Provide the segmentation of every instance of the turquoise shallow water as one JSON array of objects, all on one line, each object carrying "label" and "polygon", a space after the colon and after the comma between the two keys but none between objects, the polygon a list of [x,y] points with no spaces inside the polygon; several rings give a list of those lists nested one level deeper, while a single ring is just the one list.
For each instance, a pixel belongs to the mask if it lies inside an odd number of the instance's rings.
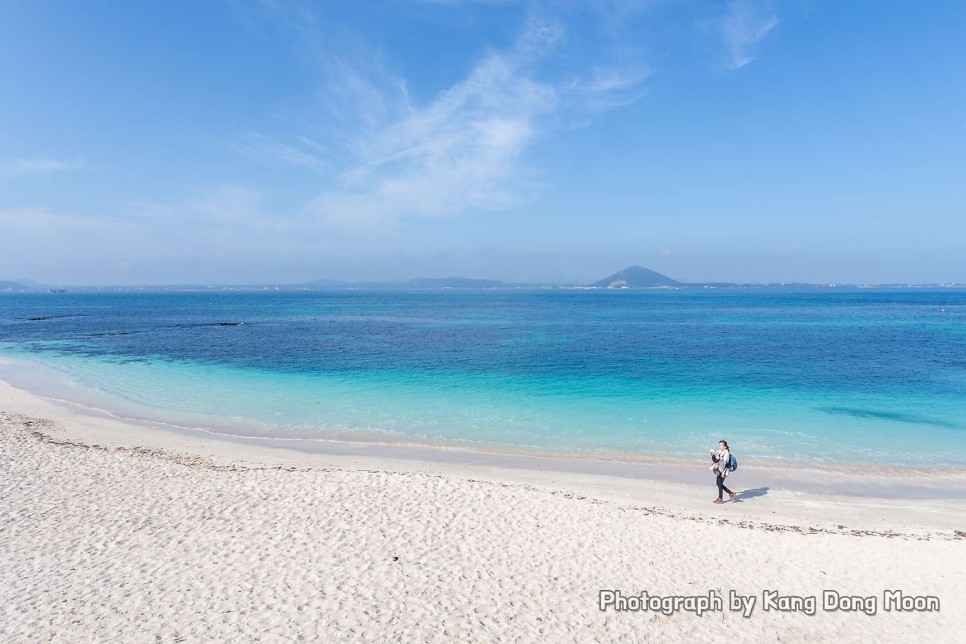
[{"label": "turquoise shallow water", "polygon": [[928,466],[966,464],[960,443],[966,433],[966,292],[959,290],[743,290],[332,292],[74,294],[7,295],[0,297],[0,355],[10,359],[0,376],[32,390],[128,416],[257,437],[320,438],[497,447],[557,452],[694,455],[726,437],[742,457],[806,462],[829,461]]}]

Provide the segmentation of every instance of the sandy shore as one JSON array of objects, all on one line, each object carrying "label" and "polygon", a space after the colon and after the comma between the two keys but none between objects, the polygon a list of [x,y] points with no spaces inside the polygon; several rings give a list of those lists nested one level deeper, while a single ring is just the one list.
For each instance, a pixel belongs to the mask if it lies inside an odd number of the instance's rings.
[{"label": "sandy shore", "polygon": [[[100,641],[323,640],[494,641],[690,640],[725,635],[752,641],[952,641],[958,638],[957,619],[966,605],[966,532],[966,502],[954,499],[908,500],[794,492],[760,482],[765,473],[742,469],[734,479],[741,503],[712,506],[713,485],[595,473],[387,457],[352,452],[311,453],[147,428],[66,408],[0,384],[0,641]],[[661,596],[720,594],[725,607],[704,614],[602,611],[597,607],[601,588]],[[938,596],[939,612],[886,612],[883,591],[897,589],[906,594]],[[876,597],[876,614],[822,610],[822,591]],[[769,611],[762,604],[764,591],[818,597],[817,613]],[[728,608],[731,590],[757,599],[750,618]]]}]

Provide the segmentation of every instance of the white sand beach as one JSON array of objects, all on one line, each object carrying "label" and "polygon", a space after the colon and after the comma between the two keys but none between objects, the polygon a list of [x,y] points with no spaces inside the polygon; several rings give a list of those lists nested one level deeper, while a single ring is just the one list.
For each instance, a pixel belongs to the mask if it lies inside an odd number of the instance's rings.
[{"label": "white sand beach", "polygon": [[[720,637],[750,641],[955,641],[961,639],[957,622],[966,604],[966,502],[954,499],[912,500],[794,492],[760,485],[755,468],[742,469],[732,478],[741,502],[715,506],[713,480],[704,485],[587,473],[435,462],[367,455],[308,453],[163,430],[70,409],[0,383],[0,640],[7,641],[432,641],[690,641]],[[725,608],[703,614],[601,611],[597,605],[602,588],[655,596],[720,594]],[[822,610],[822,592],[828,588],[847,595],[876,596],[876,614]],[[899,589],[906,595],[938,597],[939,612],[885,611],[883,591]],[[765,610],[762,592],[818,597],[817,612]],[[731,590],[757,598],[750,618],[726,605]]]}]

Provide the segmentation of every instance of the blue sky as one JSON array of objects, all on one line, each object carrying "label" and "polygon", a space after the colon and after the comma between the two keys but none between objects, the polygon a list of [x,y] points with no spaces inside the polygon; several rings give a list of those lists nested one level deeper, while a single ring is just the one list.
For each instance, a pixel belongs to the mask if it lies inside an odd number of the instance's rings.
[{"label": "blue sky", "polygon": [[642,264],[683,280],[859,282],[966,282],[966,4],[822,0],[446,1],[303,2],[223,0],[157,3],[44,1],[0,4],[0,278],[27,278],[55,283],[250,283],[459,275],[519,280],[590,281],[632,264]]}]

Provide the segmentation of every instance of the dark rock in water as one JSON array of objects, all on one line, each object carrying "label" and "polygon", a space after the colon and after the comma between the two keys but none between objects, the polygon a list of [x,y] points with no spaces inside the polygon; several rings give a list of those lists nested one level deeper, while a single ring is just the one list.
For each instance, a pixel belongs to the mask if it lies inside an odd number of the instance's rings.
[{"label": "dark rock in water", "polygon": [[224,327],[231,326],[239,326],[245,324],[242,322],[218,322],[213,325],[216,326],[220,326]]},{"label": "dark rock in water", "polygon": [[86,317],[86,314],[61,314],[55,315],[38,316],[23,318],[28,321],[47,321],[51,320],[73,318]]}]

